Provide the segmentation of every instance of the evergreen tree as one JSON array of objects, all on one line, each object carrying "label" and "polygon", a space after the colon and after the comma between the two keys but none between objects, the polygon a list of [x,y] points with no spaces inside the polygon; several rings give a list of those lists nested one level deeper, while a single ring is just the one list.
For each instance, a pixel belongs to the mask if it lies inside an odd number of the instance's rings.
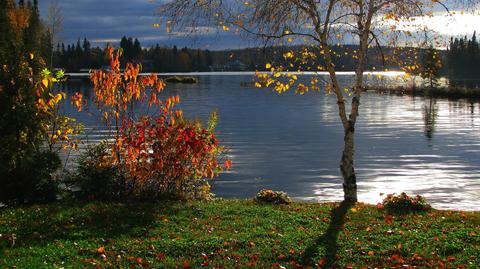
[{"label": "evergreen tree", "polygon": [[136,37],[133,44],[133,46],[132,51],[133,49],[132,56],[132,60],[139,62],[141,58],[142,49],[139,41]]},{"label": "evergreen tree", "polygon": [[449,68],[448,70],[451,83],[454,86],[459,86],[476,87],[480,86],[480,66],[478,63],[480,60],[480,49],[475,32],[469,41],[467,37],[451,39],[450,45],[447,54],[447,60]]},{"label": "evergreen tree", "polygon": [[[0,132],[2,136],[0,142],[0,203],[16,202],[21,203],[55,198],[51,180],[47,180],[56,168],[58,158],[54,155],[45,153],[41,151],[42,123],[35,104],[36,98],[35,81],[39,81],[39,70],[44,66],[41,58],[39,42],[40,33],[37,2],[32,5],[29,1],[26,8],[24,3],[19,3],[19,7],[15,7],[15,3],[11,0],[1,0],[0,5],[0,58],[2,62],[2,68],[0,68]],[[19,16],[29,19],[24,23],[11,23],[10,19],[17,20],[11,16]]]}]

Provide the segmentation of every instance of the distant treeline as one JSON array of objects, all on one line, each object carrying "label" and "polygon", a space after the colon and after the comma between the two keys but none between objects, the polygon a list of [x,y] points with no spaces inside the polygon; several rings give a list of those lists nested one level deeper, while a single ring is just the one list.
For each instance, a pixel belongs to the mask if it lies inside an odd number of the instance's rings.
[{"label": "distant treeline", "polygon": [[[143,71],[168,72],[210,71],[210,67],[213,65],[212,54],[207,50],[195,50],[186,48],[178,49],[176,46],[172,47],[161,47],[158,45],[148,48],[142,48],[138,39],[128,38],[124,36],[121,40],[119,45],[123,52],[121,62],[123,67],[126,62],[130,62],[142,64]],[[54,67],[64,69],[68,72],[76,72],[82,70],[95,69],[104,67],[108,65],[108,61],[106,57],[104,49],[99,47],[92,47],[90,41],[85,38],[82,42],[80,38],[76,43],[68,45],[61,43],[57,44],[54,54]]]},{"label": "distant treeline", "polygon": [[[318,67],[323,65],[319,57],[305,61],[299,60],[293,61],[284,57],[285,52],[293,52],[299,59],[306,46],[276,46],[214,51],[199,49],[183,48],[162,46],[158,44],[148,48],[142,48],[138,39],[124,36],[121,40],[119,45],[123,50],[122,66],[127,62],[141,63],[144,72],[195,72],[218,71],[247,71],[264,70],[266,63],[285,66],[290,70],[318,70]],[[100,68],[108,64],[103,48],[97,47],[93,48],[87,39],[79,40],[75,43],[68,45],[61,43],[57,44],[54,53],[54,67],[62,68],[70,72],[74,72],[84,69]],[[397,54],[402,58],[409,58],[405,55],[414,53],[412,48],[406,48],[400,52],[384,47],[382,52],[375,50],[370,51],[367,65],[367,69],[383,68],[394,69],[399,69],[399,61],[385,55]],[[337,70],[342,71],[346,70],[353,71],[357,62],[354,56],[357,47],[349,45],[333,47],[334,62]],[[308,47],[308,50],[320,56],[321,50],[317,47]]]},{"label": "distant treeline", "polygon": [[75,72],[81,69],[97,69],[107,64],[107,59],[104,50],[98,47],[92,48],[90,42],[85,38],[82,43],[79,38],[76,44],[73,44],[65,46],[64,43],[58,44],[56,49],[54,53],[53,62],[53,66],[57,68],[62,68],[69,72]]},{"label": "distant treeline", "polygon": [[463,86],[476,87],[480,86],[480,48],[477,39],[475,32],[470,40],[467,37],[451,39],[450,45],[447,52],[446,61],[446,66],[451,82],[456,86]]},{"label": "distant treeline", "polygon": [[[124,36],[118,45],[123,49],[122,66],[127,62],[142,63],[142,70],[146,72],[197,72],[220,71],[247,71],[264,70],[266,63],[270,63],[276,66],[283,65],[291,71],[301,70],[306,71],[313,70],[317,71],[319,66],[324,65],[320,57],[306,61],[300,59],[305,46],[273,46],[258,48],[213,51],[200,49],[170,47],[158,45],[143,49],[138,39]],[[454,86],[466,86],[473,87],[480,86],[480,46],[475,32],[470,40],[466,37],[452,39],[447,51],[436,51],[443,62],[440,74],[448,76]],[[71,72],[100,68],[109,65],[103,48],[97,47],[93,48],[87,39],[79,40],[75,43],[66,46],[62,43],[58,43],[54,51],[53,66]],[[425,63],[415,63],[415,59],[425,58],[425,54],[428,50],[407,47],[403,48],[384,48],[370,50],[368,55],[367,70],[403,70],[414,73],[420,69],[412,70],[404,68],[412,65]],[[340,71],[353,71],[356,65],[355,51],[359,48],[350,44],[340,46],[334,46],[332,52],[336,69]],[[298,60],[286,59],[284,56],[286,52],[293,52]],[[308,47],[309,51],[317,55],[321,55],[321,50],[317,47]],[[48,32],[42,38],[48,40]],[[40,50],[45,50],[41,45]]]}]

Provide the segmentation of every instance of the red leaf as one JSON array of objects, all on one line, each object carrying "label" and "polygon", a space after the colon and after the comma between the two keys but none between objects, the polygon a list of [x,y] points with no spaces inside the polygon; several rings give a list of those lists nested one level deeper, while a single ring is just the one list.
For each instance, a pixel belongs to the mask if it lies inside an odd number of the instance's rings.
[{"label": "red leaf", "polygon": [[384,219],[387,224],[392,224],[393,222],[393,217],[390,215],[386,215]]},{"label": "red leaf", "polygon": [[208,255],[204,254],[206,253],[201,253],[202,257],[205,261],[208,260]]},{"label": "red leaf", "polygon": [[166,255],[163,253],[159,253],[155,255],[156,257],[157,258],[161,260],[165,259]]}]

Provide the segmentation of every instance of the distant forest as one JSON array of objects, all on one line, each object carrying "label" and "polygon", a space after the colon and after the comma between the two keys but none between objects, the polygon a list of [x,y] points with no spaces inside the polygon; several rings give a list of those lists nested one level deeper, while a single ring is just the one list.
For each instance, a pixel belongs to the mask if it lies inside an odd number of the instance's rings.
[{"label": "distant forest", "polygon": [[480,86],[480,49],[475,32],[470,40],[466,36],[462,38],[452,38],[446,55],[446,68],[453,85],[476,87]]},{"label": "distant forest", "polygon": [[[127,61],[142,64],[142,70],[146,72],[197,72],[220,71],[247,71],[264,70],[266,63],[270,63],[287,66],[291,62],[283,57],[284,53],[290,51],[300,55],[305,46],[273,46],[261,48],[251,48],[215,51],[187,48],[169,47],[157,45],[146,48],[142,46],[138,39],[124,36],[118,45],[123,49],[122,65]],[[449,77],[454,81],[462,82],[478,80],[480,76],[480,47],[475,32],[470,40],[466,37],[452,39],[447,51],[438,51],[443,63],[443,68],[440,73]],[[54,50],[53,66],[64,69],[68,72],[76,72],[105,67],[108,63],[103,49],[99,47],[92,47],[88,39],[78,40],[75,44],[66,45],[59,43]],[[414,64],[410,59],[421,58],[414,55],[425,55],[425,50],[413,48],[391,49],[382,47],[382,50],[371,50],[368,57],[367,70],[384,69],[397,70],[402,66],[406,66]],[[334,57],[336,69],[340,71],[353,71],[356,61],[352,54],[356,50],[356,46],[344,45],[334,47]],[[299,62],[289,66],[289,70],[318,70],[316,66],[323,65],[315,59],[306,64]],[[318,48],[308,48],[315,53],[320,53]]]},{"label": "distant forest", "polygon": [[[127,61],[142,64],[142,70],[146,72],[197,72],[220,71],[247,71],[264,70],[266,63],[289,66],[289,70],[318,70],[317,67],[323,63],[311,59],[307,64],[299,62],[290,65],[291,61],[284,58],[284,53],[290,51],[300,55],[305,46],[272,46],[261,48],[251,48],[215,51],[187,48],[169,47],[158,45],[143,49],[138,39],[124,36],[118,45],[123,49],[122,65]],[[108,64],[103,48],[98,47],[92,48],[90,41],[86,39],[79,40],[75,43],[67,45],[59,43],[54,50],[53,67],[62,68],[69,72],[75,72],[104,67]],[[336,69],[340,71],[353,71],[356,61],[351,52],[356,51],[356,46],[345,45],[335,47],[333,52]],[[375,67],[380,68],[399,69],[399,61],[385,60],[378,51],[371,50],[369,57],[368,69]],[[318,48],[308,48],[315,53],[320,53]],[[407,50],[413,50],[409,48],[404,51],[408,54]],[[385,52],[392,53],[392,51]]]}]

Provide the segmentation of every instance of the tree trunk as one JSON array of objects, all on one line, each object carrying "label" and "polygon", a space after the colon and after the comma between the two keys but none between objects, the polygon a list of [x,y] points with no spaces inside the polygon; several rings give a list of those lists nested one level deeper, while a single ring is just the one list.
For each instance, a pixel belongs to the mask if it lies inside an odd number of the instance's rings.
[{"label": "tree trunk", "polygon": [[354,133],[354,128],[353,124],[345,130],[344,139],[344,148],[342,157],[340,167],[344,181],[343,183],[344,197],[345,200],[355,202],[357,201],[357,191],[356,176],[354,168]]}]

